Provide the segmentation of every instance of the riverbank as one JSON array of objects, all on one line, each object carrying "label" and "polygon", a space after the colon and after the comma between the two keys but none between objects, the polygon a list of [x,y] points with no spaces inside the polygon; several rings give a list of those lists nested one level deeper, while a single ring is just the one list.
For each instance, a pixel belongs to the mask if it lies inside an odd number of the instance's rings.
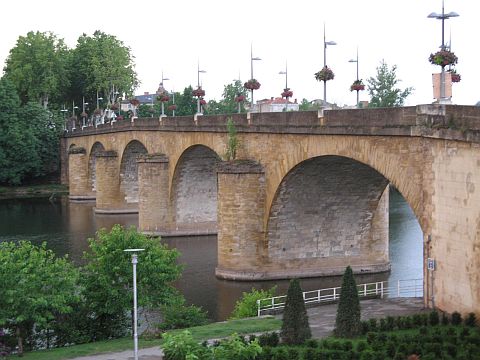
[{"label": "riverbank", "polygon": [[14,186],[0,186],[0,199],[20,198],[43,197],[54,197],[68,194],[68,186],[60,184],[40,184],[36,185]]}]

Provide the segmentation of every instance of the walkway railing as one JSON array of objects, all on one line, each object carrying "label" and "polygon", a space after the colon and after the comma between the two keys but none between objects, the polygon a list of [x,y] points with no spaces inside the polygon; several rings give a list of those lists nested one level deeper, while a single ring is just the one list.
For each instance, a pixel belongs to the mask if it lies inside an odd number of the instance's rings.
[{"label": "walkway railing", "polygon": [[[359,296],[361,298],[368,298],[377,297],[382,298],[387,297],[391,298],[400,297],[423,297],[423,279],[410,279],[406,280],[399,280],[394,284],[384,281],[357,285]],[[305,304],[313,304],[330,303],[339,300],[341,291],[341,287],[335,287],[303,292],[303,296]],[[267,313],[284,308],[286,299],[286,295],[282,295],[264,299],[257,300],[257,315],[260,316]]]}]

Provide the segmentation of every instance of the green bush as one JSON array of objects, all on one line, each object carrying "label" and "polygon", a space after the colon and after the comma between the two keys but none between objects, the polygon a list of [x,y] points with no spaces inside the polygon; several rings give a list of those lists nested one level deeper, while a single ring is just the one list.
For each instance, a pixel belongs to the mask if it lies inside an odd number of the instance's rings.
[{"label": "green bush", "polygon": [[261,334],[258,338],[258,340],[261,347],[265,346],[276,347],[279,343],[279,337],[277,333],[275,332],[269,332],[271,333],[267,333]]},{"label": "green bush", "polygon": [[194,340],[191,334],[188,330],[182,332],[177,334],[173,334],[165,333],[163,336],[164,341],[162,345],[165,360],[184,360],[188,357],[195,356],[192,359],[199,358],[209,351],[209,349],[204,347]]},{"label": "green bush", "polygon": [[274,297],[276,292],[276,285],[268,290],[259,290],[252,288],[250,292],[242,292],[242,298],[236,302],[234,309],[229,319],[238,319],[257,316],[258,311],[257,300],[259,300]]},{"label": "green bush", "polygon": [[372,318],[368,320],[369,327],[369,331],[370,331],[374,332],[378,330],[377,327],[377,319],[373,318]]},{"label": "green bush", "polygon": [[472,312],[468,314],[467,318],[465,318],[464,323],[467,326],[472,327],[476,326],[476,322],[477,322],[475,313]]},{"label": "green bush", "polygon": [[303,360],[316,360],[317,358],[316,354],[316,350],[315,348],[307,347],[308,348],[304,348],[303,352],[302,357]]},{"label": "green bush", "polygon": [[255,359],[263,351],[257,340],[252,341],[254,342],[245,343],[237,334],[233,334],[227,340],[222,340],[218,346],[213,349],[213,359],[232,360],[251,360]]},{"label": "green bush", "polygon": [[361,341],[358,342],[356,348],[357,352],[361,353],[362,352],[366,349],[367,349],[368,345],[366,341],[361,340]]},{"label": "green bush", "polygon": [[462,317],[460,313],[458,312],[454,312],[453,314],[452,312],[451,321],[452,325],[460,325],[462,321]]},{"label": "green bush", "polygon": [[433,326],[435,326],[439,324],[439,315],[437,311],[435,310],[433,310],[429,315],[429,324]]},{"label": "green bush", "polygon": [[289,353],[287,349],[283,347],[279,347],[274,349],[273,348],[272,356],[272,360],[290,360],[290,358]]},{"label": "green bush", "polygon": [[444,313],[442,313],[442,319],[441,321],[442,325],[447,326],[445,325],[449,325],[449,320],[448,316]]},{"label": "green bush", "polygon": [[301,344],[311,337],[311,333],[309,325],[308,318],[303,297],[303,293],[298,279],[291,279],[287,295],[282,324],[281,335],[282,342],[286,344],[295,345]]},{"label": "green bush", "polygon": [[377,333],[375,332],[368,332],[366,335],[367,343],[370,344],[371,344],[376,341],[377,337]]},{"label": "green bush", "polygon": [[357,288],[351,267],[347,266],[343,276],[340,298],[338,305],[334,332],[336,336],[349,338],[357,336],[361,334],[360,313],[360,305]]},{"label": "green bush", "polygon": [[391,316],[387,316],[386,321],[386,326],[388,331],[391,331],[395,329],[395,318]]},{"label": "green bush", "polygon": [[163,318],[163,322],[158,325],[159,329],[164,330],[179,329],[191,327],[196,326],[204,325],[208,323],[207,314],[200,307],[193,305],[188,306],[181,303],[178,303],[167,305],[161,307],[162,311]]}]

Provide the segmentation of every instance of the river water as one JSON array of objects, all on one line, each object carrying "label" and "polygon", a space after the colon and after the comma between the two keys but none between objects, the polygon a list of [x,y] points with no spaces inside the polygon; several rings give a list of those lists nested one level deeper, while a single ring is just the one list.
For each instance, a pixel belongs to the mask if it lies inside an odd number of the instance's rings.
[{"label": "river water", "polygon": [[[88,249],[87,238],[93,237],[96,231],[102,228],[110,228],[117,223],[126,226],[136,226],[138,222],[138,215],[98,215],[93,212],[94,203],[70,203],[65,196],[51,201],[46,198],[12,199],[0,200],[0,241],[10,241],[29,240],[36,245],[46,241],[49,247],[59,255],[69,254],[70,258],[77,263],[81,262],[83,252]],[[222,320],[227,318],[233,309],[235,303],[244,291],[248,291],[253,287],[267,289],[277,284],[279,294],[285,294],[289,281],[238,282],[220,280],[215,277],[217,242],[216,236],[162,238],[171,247],[176,247],[181,253],[180,262],[186,266],[182,276],[175,286],[184,294],[188,302],[201,306],[209,312],[209,317],[215,320]],[[390,194],[390,257],[392,268],[390,273],[356,276],[357,283],[390,280],[422,278],[423,236],[417,220],[409,206],[398,192],[392,190]],[[341,285],[341,277],[329,277],[301,280],[303,290],[311,290]]]}]

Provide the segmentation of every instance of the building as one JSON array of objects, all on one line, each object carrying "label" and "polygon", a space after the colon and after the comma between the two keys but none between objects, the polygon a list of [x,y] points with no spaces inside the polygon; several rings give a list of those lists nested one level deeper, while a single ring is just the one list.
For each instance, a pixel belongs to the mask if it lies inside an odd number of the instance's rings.
[{"label": "building", "polygon": [[261,112],[259,113],[268,112],[273,112],[294,111],[299,111],[299,105],[296,98],[294,102],[289,101],[286,99],[278,97],[276,98],[272,97],[269,99],[258,100],[256,104],[254,105],[253,112]]}]

